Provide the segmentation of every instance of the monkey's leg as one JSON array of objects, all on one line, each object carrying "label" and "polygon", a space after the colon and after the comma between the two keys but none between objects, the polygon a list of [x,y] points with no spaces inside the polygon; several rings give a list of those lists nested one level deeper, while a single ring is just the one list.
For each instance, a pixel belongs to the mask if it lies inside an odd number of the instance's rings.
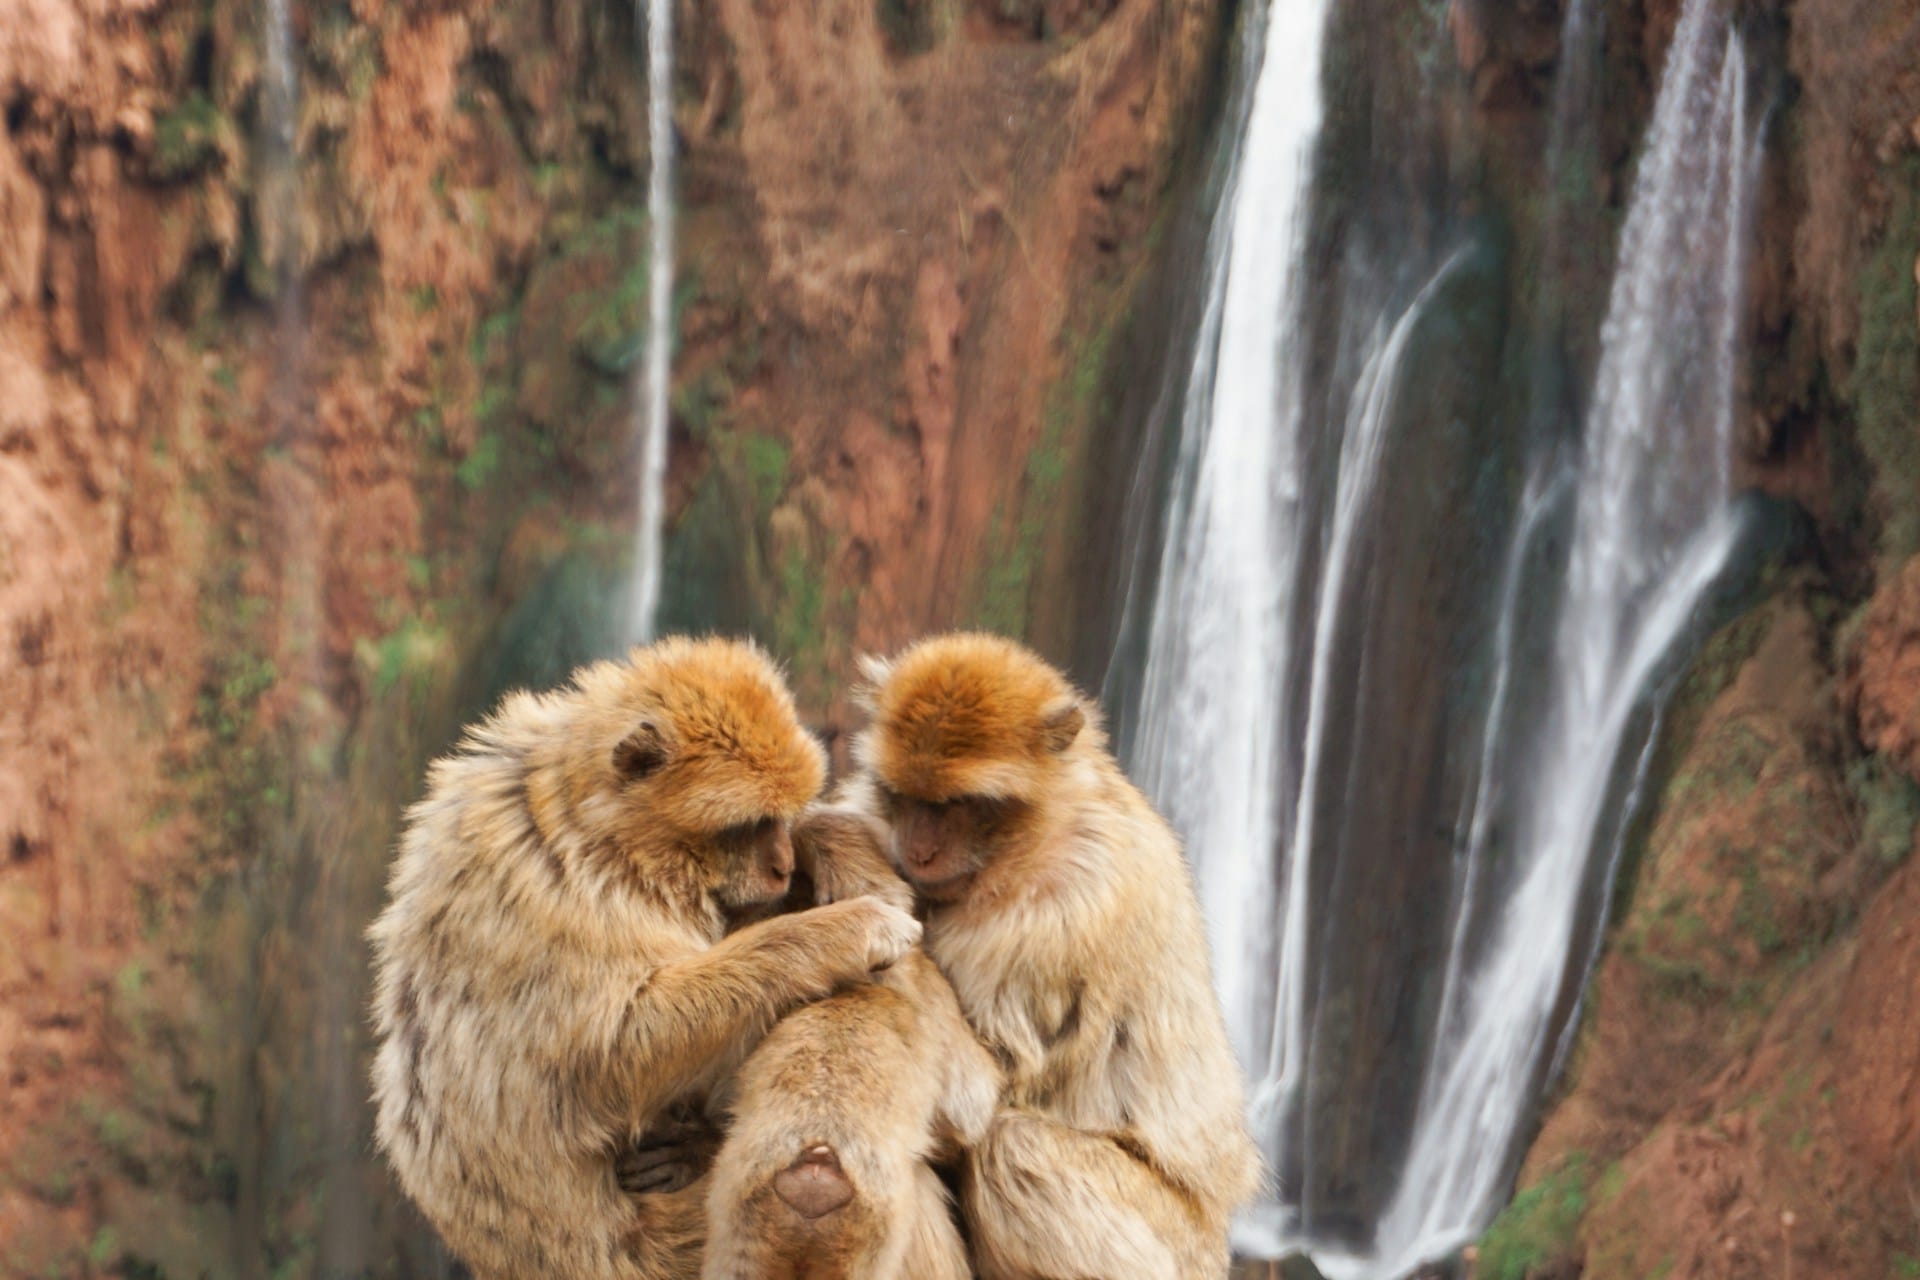
[{"label": "monkey's leg", "polygon": [[916,1165],[911,1193],[906,1199],[904,1210],[908,1214],[906,1250],[898,1272],[898,1280],[971,1280],[966,1248],[954,1223],[950,1201],[945,1188],[931,1168],[922,1163]]},{"label": "monkey's leg", "polygon": [[777,1172],[743,1180],[723,1152],[709,1203],[710,1235],[703,1274],[706,1280],[783,1280],[802,1275],[820,1280],[970,1280],[965,1247],[954,1224],[949,1199],[937,1176],[923,1163],[881,1171],[868,1167],[857,1191],[828,1146],[812,1147]]},{"label": "monkey's leg", "polygon": [[621,1280],[699,1280],[707,1226],[706,1209],[708,1182],[704,1176],[681,1190],[632,1198],[635,1219],[623,1239],[618,1274]]},{"label": "monkey's leg", "polygon": [[1002,1111],[971,1155],[964,1192],[981,1280],[1066,1280],[1088,1276],[1126,1280],[1197,1280],[1224,1275],[1228,1262],[1224,1238],[1212,1242],[1185,1201],[1171,1185],[1109,1137],[1069,1128],[1028,1112]]}]

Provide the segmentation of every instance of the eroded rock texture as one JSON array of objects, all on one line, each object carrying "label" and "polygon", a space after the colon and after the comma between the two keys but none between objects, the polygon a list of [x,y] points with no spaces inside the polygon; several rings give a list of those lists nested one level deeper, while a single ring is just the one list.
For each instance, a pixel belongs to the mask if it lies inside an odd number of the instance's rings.
[{"label": "eroded rock texture", "polygon": [[[549,680],[608,642],[631,538],[631,413],[645,290],[645,86],[632,6],[583,0],[293,0],[297,111],[275,135],[266,6],[238,0],[19,0],[0,14],[0,1071],[0,1275],[440,1275],[431,1244],[370,1157],[364,1111],[364,923],[375,907],[394,820],[429,754],[505,683]],[[680,3],[675,122],[682,150],[681,338],[672,440],[673,624],[753,628],[787,661],[823,728],[855,644],[883,648],[924,627],[987,617],[1021,626],[1069,511],[1111,331],[1151,260],[1149,228],[1203,107],[1222,15],[1196,0],[1032,6]]]}]

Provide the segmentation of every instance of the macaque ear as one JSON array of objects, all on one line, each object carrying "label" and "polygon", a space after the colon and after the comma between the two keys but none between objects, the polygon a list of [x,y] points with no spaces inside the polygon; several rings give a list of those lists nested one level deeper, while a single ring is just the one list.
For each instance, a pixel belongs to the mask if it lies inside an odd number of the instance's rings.
[{"label": "macaque ear", "polygon": [[1085,713],[1077,699],[1068,699],[1048,709],[1043,715],[1041,723],[1041,741],[1048,752],[1055,754],[1063,753],[1077,738],[1085,726]]},{"label": "macaque ear", "polygon": [[861,680],[852,690],[852,699],[862,710],[870,714],[876,710],[879,690],[892,676],[892,664],[879,656],[871,654],[860,654],[855,663]]},{"label": "macaque ear", "polygon": [[612,755],[612,764],[617,774],[627,781],[636,781],[652,773],[667,761],[669,755],[668,746],[657,725],[651,721],[643,721],[615,746]]}]

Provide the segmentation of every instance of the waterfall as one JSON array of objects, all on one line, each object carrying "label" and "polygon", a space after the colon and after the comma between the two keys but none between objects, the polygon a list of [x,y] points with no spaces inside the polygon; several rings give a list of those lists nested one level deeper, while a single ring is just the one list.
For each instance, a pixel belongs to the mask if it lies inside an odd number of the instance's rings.
[{"label": "waterfall", "polygon": [[672,0],[644,0],[647,64],[649,155],[647,202],[649,232],[647,326],[637,413],[639,472],[636,542],[628,627],[631,638],[645,640],[653,637],[661,592],[670,401],[674,230],[672,78],[673,72]]},{"label": "waterfall", "polygon": [[[1486,931],[1474,964],[1449,964],[1415,1132],[1395,1198],[1379,1224],[1372,1258],[1349,1274],[1392,1276],[1473,1236],[1497,1206],[1542,1078],[1573,1024],[1563,1007],[1567,982],[1582,980],[1598,942],[1599,920],[1652,736],[1648,689],[1726,563],[1741,531],[1730,500],[1742,278],[1758,149],[1749,139],[1745,57],[1719,0],[1688,0],[1670,51],[1623,233],[1573,495],[1573,529],[1554,635],[1548,687],[1537,725],[1524,726],[1533,749],[1509,756],[1513,848],[1500,851],[1477,813],[1467,858],[1472,884],[1456,916]],[[1519,604],[1509,591],[1502,626],[1510,626]]]},{"label": "waterfall", "polygon": [[263,0],[262,73],[259,89],[259,143],[258,208],[264,260],[274,273],[283,340],[297,334],[301,309],[296,296],[299,270],[298,229],[298,170],[296,149],[300,100],[299,72],[289,0]]},{"label": "waterfall", "polygon": [[[1405,358],[1417,326],[1441,286],[1465,256],[1457,252],[1431,279],[1385,334],[1375,336],[1355,387],[1342,435],[1326,552],[1313,600],[1306,714],[1290,833],[1281,844],[1286,865],[1284,903],[1279,922],[1283,944],[1275,984],[1272,1025],[1253,1096],[1252,1115],[1270,1163],[1277,1169],[1290,1164],[1287,1144],[1298,1122],[1303,1069],[1310,1038],[1306,993],[1311,974],[1307,954],[1310,870],[1316,847],[1316,805],[1311,801],[1319,792],[1336,671],[1336,650],[1346,637],[1350,581],[1366,568],[1366,532],[1375,521],[1374,503]],[[1287,1213],[1261,1215],[1261,1234],[1285,1229]]]},{"label": "waterfall", "polygon": [[1272,848],[1277,835],[1274,780],[1284,774],[1279,758],[1298,533],[1303,356],[1300,345],[1302,253],[1312,152],[1321,128],[1320,59],[1328,0],[1270,6],[1250,38],[1264,41],[1241,145],[1208,243],[1207,300],[1181,415],[1179,452],[1148,644],[1140,730],[1132,754],[1143,783],[1188,841],[1211,928],[1217,978],[1238,1052],[1250,1063],[1273,1032],[1272,974],[1299,970],[1275,954],[1277,889],[1253,851]]},{"label": "waterfall", "polygon": [[[1631,194],[1578,455],[1536,457],[1509,527],[1476,649],[1490,674],[1474,712],[1446,722],[1462,784],[1404,819],[1452,829],[1451,901],[1406,978],[1428,990],[1404,1097],[1412,1122],[1379,1197],[1335,1224],[1308,1202],[1319,1173],[1310,1122],[1338,1082],[1313,1044],[1343,982],[1324,895],[1352,857],[1336,806],[1369,803],[1366,779],[1394,745],[1354,739],[1345,721],[1366,683],[1374,617],[1363,594],[1389,544],[1396,403],[1411,403],[1416,335],[1464,255],[1455,256],[1369,328],[1330,412],[1308,388],[1305,242],[1312,156],[1321,127],[1320,72],[1327,0],[1269,8],[1247,117],[1208,247],[1205,301],[1182,405],[1130,764],[1185,838],[1210,926],[1219,988],[1236,1047],[1253,1081],[1252,1120],[1279,1187],[1237,1225],[1238,1247],[1262,1257],[1306,1248],[1335,1280],[1395,1278],[1473,1237],[1500,1203],[1539,1092],[1564,1047],[1655,726],[1661,683],[1739,538],[1730,478],[1746,236],[1760,151],[1750,135],[1744,55],[1721,0],[1685,0]],[[1569,82],[1555,95],[1554,167],[1586,141],[1574,118],[1592,98],[1597,13],[1578,0],[1568,14]]]},{"label": "waterfall", "polygon": [[264,44],[264,115],[271,140],[281,147],[291,151],[293,145],[298,99],[298,87],[289,0],[266,0],[267,28]]},{"label": "waterfall", "polygon": [[284,442],[291,434],[289,422],[301,397],[297,389],[304,323],[300,290],[298,132],[300,93],[298,59],[289,0],[264,0],[261,11],[263,58],[258,94],[256,208],[263,261],[272,274],[279,344],[275,413],[282,420],[274,424],[275,435]]}]

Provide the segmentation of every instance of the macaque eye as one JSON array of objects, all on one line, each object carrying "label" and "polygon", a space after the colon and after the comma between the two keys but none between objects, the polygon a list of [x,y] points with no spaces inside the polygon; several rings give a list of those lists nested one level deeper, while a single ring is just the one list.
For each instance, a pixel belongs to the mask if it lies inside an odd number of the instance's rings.
[{"label": "macaque eye", "polygon": [[950,802],[955,808],[962,810],[974,826],[984,829],[995,827],[1012,816],[1018,808],[1018,802],[1004,797],[984,796],[962,796]]},{"label": "macaque eye", "polygon": [[723,829],[716,833],[714,838],[717,843],[731,847],[740,847],[754,842],[769,833],[776,823],[776,819],[768,817],[737,824]]}]

